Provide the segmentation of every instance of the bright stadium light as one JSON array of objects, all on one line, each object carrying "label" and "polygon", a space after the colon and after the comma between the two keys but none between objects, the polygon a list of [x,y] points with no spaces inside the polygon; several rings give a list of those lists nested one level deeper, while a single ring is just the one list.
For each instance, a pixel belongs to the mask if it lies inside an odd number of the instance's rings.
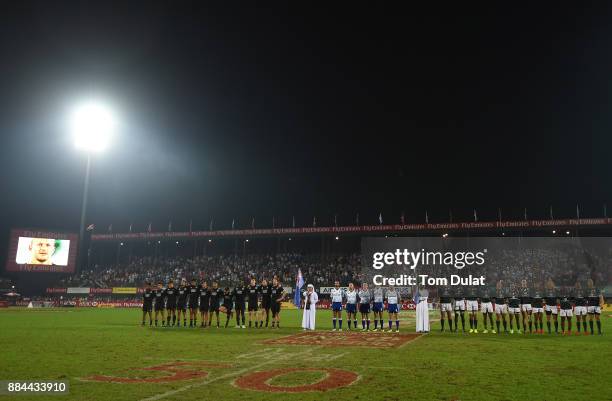
[{"label": "bright stadium light", "polygon": [[108,106],[102,103],[95,101],[89,101],[76,106],[72,111],[69,122],[71,133],[74,139],[75,146],[80,149],[90,152],[99,152],[103,150],[107,147],[116,128],[116,122],[114,114]]},{"label": "bright stadium light", "polygon": [[[83,253],[85,220],[86,216],[91,159],[91,154],[99,152],[103,150],[107,147],[116,128],[116,120],[114,114],[110,108],[102,102],[91,100],[80,103],[73,108],[68,117],[68,127],[76,148],[85,151],[87,155],[87,160],[81,214],[79,236],[79,269],[82,268],[84,251]],[[89,264],[88,258],[86,263]]]}]

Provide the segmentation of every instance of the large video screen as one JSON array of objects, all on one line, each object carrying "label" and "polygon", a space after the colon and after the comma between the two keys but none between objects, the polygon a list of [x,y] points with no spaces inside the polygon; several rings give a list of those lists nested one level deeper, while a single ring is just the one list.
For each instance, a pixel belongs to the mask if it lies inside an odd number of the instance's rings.
[{"label": "large video screen", "polygon": [[22,229],[13,229],[11,232],[6,269],[8,271],[45,272],[71,273],[75,271],[78,238],[77,234],[51,231]]}]

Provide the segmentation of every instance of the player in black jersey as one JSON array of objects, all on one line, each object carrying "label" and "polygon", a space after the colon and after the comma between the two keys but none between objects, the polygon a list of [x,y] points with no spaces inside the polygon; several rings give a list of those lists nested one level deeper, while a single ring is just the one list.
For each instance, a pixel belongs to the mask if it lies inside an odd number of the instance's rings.
[{"label": "player in black jersey", "polygon": [[590,332],[594,334],[593,320],[595,319],[597,326],[599,335],[602,335],[601,327],[601,323],[600,319],[601,311],[604,305],[604,298],[600,291],[595,287],[593,282],[590,278],[587,282],[587,296],[589,320]]},{"label": "player in black jersey", "polygon": [[269,318],[271,303],[271,285],[269,285],[266,279],[263,279],[261,286],[261,300],[260,323],[260,327],[263,327],[264,317],[265,314],[265,327],[268,327],[269,322]]},{"label": "player in black jersey", "polygon": [[494,310],[493,309],[492,297],[491,297],[489,288],[485,287],[482,291],[482,296],[480,297],[481,305],[481,311],[483,315],[484,330],[483,333],[488,334],[487,317],[490,324],[491,330],[493,334],[497,334],[493,326],[493,318],[492,320]]},{"label": "player in black jersey", "polygon": [[[571,335],[572,324],[571,319],[573,314],[572,307],[572,303],[573,299],[568,289],[564,289],[564,294],[560,300],[560,308],[561,324],[562,334],[566,334]],[[568,331],[565,330],[566,325],[565,324],[567,320],[567,325]]]},{"label": "player in black jersey", "polygon": [[503,281],[501,279],[496,285],[496,292],[494,302],[494,306],[496,318],[496,322],[497,332],[499,335],[501,332],[500,325],[500,321],[504,322],[503,323],[504,333],[508,334],[506,317],[508,310],[508,306],[506,300],[506,294],[509,293],[505,290]]},{"label": "player in black jersey", "polygon": [[520,317],[521,315],[520,300],[517,295],[517,292],[515,288],[512,288],[511,295],[508,299],[508,311],[510,326],[510,334],[514,334],[513,320],[516,324],[518,334],[521,334],[521,329]]},{"label": "player in black jersey", "polygon": [[148,313],[149,319],[149,324],[151,327],[153,320],[152,314],[153,300],[153,292],[151,288],[151,283],[147,282],[143,293],[142,322],[142,326],[146,325],[145,324],[146,316]]},{"label": "player in black jersey", "polygon": [[199,307],[201,318],[201,323],[200,327],[203,328],[207,327],[207,323],[209,319],[210,297],[210,290],[208,287],[208,282],[204,281],[200,290],[199,297]]},{"label": "player in black jersey", "polygon": [[463,288],[459,285],[455,290],[454,298],[455,326],[455,332],[459,331],[458,330],[458,321],[460,315],[462,327],[462,331],[465,335],[465,317],[466,303],[463,292]]},{"label": "player in black jersey", "polygon": [[210,292],[209,320],[208,323],[209,327],[212,327],[212,321],[213,315],[216,316],[216,327],[218,328],[220,327],[219,318],[220,302],[223,298],[223,291],[219,288],[217,282],[213,282]]},{"label": "player in black jersey", "polygon": [[154,298],[155,320],[155,326],[158,326],[158,317],[161,313],[162,326],[165,326],[165,315],[164,311],[166,294],[162,282],[158,282],[157,288],[154,292]]},{"label": "player in black jersey", "polygon": [[166,290],[166,297],[167,325],[169,328],[172,320],[172,326],[176,325],[176,310],[178,291],[174,286],[172,279],[168,283],[168,287]]},{"label": "player in black jersey", "polygon": [[[543,334],[543,318],[542,320],[544,308],[543,299],[540,291],[542,287],[538,284],[535,289],[534,294],[531,300],[533,321],[534,319],[535,333],[538,334]],[[531,332],[531,326],[530,329]]]},{"label": "player in black jersey", "polygon": [[575,286],[574,299],[574,314],[576,317],[576,335],[580,335],[581,331],[581,323],[583,323],[584,332],[587,333],[587,310],[588,302],[586,297],[579,282],[577,282]]},{"label": "player in black jersey", "polygon": [[253,327],[252,326],[252,321],[255,320],[255,328],[259,327],[258,326],[258,320],[257,322],[258,314],[258,310],[259,296],[261,293],[261,287],[256,284],[256,279],[251,277],[250,284],[246,289],[248,300],[248,306],[249,328]]},{"label": "player in black jersey", "polygon": [[187,307],[188,287],[185,279],[183,278],[180,285],[178,289],[177,308],[178,312],[177,317],[177,326],[180,327],[181,315],[183,319],[183,324],[186,328],[187,322]]},{"label": "player in black jersey", "polygon": [[471,287],[468,291],[468,295],[466,297],[466,308],[468,312],[470,321],[470,328],[469,333],[478,333],[478,309],[479,311],[478,303],[478,299],[477,292],[475,287]]},{"label": "player in black jersey", "polygon": [[527,285],[527,280],[523,279],[521,282],[520,297],[523,328],[523,332],[526,334],[527,327],[527,323],[528,323],[530,334],[532,331],[532,308],[531,303],[532,301],[531,292]]},{"label": "player in black jersey", "polygon": [[232,316],[233,302],[233,293],[230,289],[229,287],[225,287],[224,291],[223,292],[223,299],[222,297],[223,306],[219,309],[226,313],[226,317],[225,328],[227,328],[229,324],[229,322]]},{"label": "player in black jersey", "polygon": [[234,288],[232,293],[234,298],[236,317],[236,328],[246,328],[245,311],[245,306],[246,288],[240,284]]},{"label": "player in black jersey", "polygon": [[280,318],[281,304],[284,299],[286,294],[279,280],[274,276],[271,291],[271,299],[272,303],[271,306],[271,310],[273,315],[272,328],[276,327],[280,329]]},{"label": "player in black jersey", "polygon": [[199,295],[201,287],[197,283],[196,279],[192,279],[189,288],[188,301],[188,305],[190,316],[190,323],[189,327],[193,328],[197,326],[198,309]]},{"label": "player in black jersey", "polygon": [[441,317],[440,316],[441,327],[441,331],[444,332],[445,320],[445,316],[447,317],[449,325],[449,331],[453,333],[452,308],[452,298],[449,285],[440,289],[439,301]]},{"label": "player in black jersey", "polygon": [[546,293],[544,299],[548,333],[551,334],[551,325],[550,321],[552,315],[554,321],[555,333],[558,334],[558,298],[556,294],[554,282],[550,278],[546,284]]}]

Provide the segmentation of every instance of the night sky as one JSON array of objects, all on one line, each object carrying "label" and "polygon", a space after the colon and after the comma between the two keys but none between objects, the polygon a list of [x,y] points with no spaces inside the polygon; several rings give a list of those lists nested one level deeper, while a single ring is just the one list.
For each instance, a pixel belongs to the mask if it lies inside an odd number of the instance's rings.
[{"label": "night sky", "polygon": [[108,151],[93,158],[88,223],[94,222],[101,233],[112,223],[115,231],[125,231],[131,222],[140,231],[152,220],[154,230],[165,230],[170,219],[175,230],[185,230],[191,218],[195,228],[206,229],[212,217],[216,228],[229,228],[234,217],[239,227],[249,227],[254,215],[258,227],[270,227],[273,215],[278,225],[289,226],[294,214],[298,225],[331,224],[336,213],[340,224],[352,224],[358,212],[362,224],[377,222],[380,211],[386,223],[398,222],[403,210],[408,222],[423,222],[426,209],[431,222],[445,222],[451,209],[455,221],[470,220],[475,207],[481,220],[495,220],[500,207],[504,218],[521,219],[526,206],[530,218],[548,218],[551,204],[556,217],[575,217],[577,202],[584,217],[601,216],[604,202],[612,202],[610,151],[612,139],[612,15],[609,8],[553,3],[522,8],[508,2],[498,8],[425,9],[361,8],[355,5],[332,8],[290,9],[285,6],[252,7],[222,1],[226,7],[182,4],[180,8],[132,2],[123,7],[93,7],[85,2],[50,6],[19,1],[20,5],[4,6],[0,20],[0,184],[0,240],[5,243],[10,226],[78,230],[86,155],[75,150],[66,128],[65,118],[72,104],[91,96],[107,100],[118,113],[121,127]]}]

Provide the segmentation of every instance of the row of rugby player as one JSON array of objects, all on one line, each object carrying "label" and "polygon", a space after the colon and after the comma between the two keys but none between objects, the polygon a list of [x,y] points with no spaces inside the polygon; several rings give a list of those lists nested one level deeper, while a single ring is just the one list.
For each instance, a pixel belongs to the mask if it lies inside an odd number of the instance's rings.
[{"label": "row of rugby player", "polygon": [[162,282],[158,283],[155,289],[148,282],[143,294],[142,323],[144,327],[147,314],[149,318],[149,326],[153,325],[158,326],[158,319],[161,315],[161,325],[168,327],[175,326],[180,327],[183,318],[183,327],[187,327],[187,312],[189,316],[189,327],[197,327],[198,316],[201,318],[200,327],[204,328],[213,326],[213,318],[216,318],[216,328],[220,327],[220,312],[226,314],[225,328],[227,327],[233,313],[231,309],[235,309],[236,327],[246,328],[245,309],[248,300],[248,307],[249,327],[261,328],[268,327],[271,314],[272,318],[271,328],[280,328],[280,316],[281,302],[286,298],[286,294],[279,280],[275,277],[270,285],[264,278],[259,286],[254,278],[245,286],[237,286],[231,290],[227,287],[219,289],[218,282],[213,282],[211,288],[205,281],[200,284],[194,279],[189,285],[184,279],[179,286],[175,287],[173,281],[169,281],[168,285],[165,289]]},{"label": "row of rugby player", "polygon": [[[446,316],[449,326],[449,330],[453,332],[453,320],[452,313],[454,311],[455,333],[458,329],[458,320],[461,319],[462,329],[465,334],[465,311],[469,313],[469,333],[478,333],[478,312],[482,312],[484,325],[484,333],[489,333],[488,323],[493,334],[501,332],[501,324],[505,333],[515,334],[514,325],[516,325],[516,332],[521,334],[521,322],[523,333],[527,333],[527,327],[531,334],[544,334],[543,315],[546,314],[547,332],[551,334],[551,320],[553,321],[555,334],[572,335],[572,316],[576,314],[576,334],[581,335],[581,322],[583,335],[588,335],[587,326],[587,314],[589,318],[590,334],[594,334],[594,321],[596,322],[599,336],[602,334],[600,316],[604,302],[604,298],[600,291],[593,287],[589,288],[587,292],[583,293],[578,285],[573,294],[566,293],[560,296],[554,288],[549,288],[543,296],[537,291],[532,294],[523,282],[523,287],[509,296],[505,296],[506,292],[498,290],[498,294],[491,296],[485,290],[483,295],[478,296],[476,290],[472,287],[468,296],[452,295],[447,286],[442,290],[439,300],[441,331],[444,331]],[[561,333],[559,333],[558,315],[561,317]],[[496,315],[495,328],[493,324],[493,314]],[[509,332],[506,314],[509,319]]]}]

